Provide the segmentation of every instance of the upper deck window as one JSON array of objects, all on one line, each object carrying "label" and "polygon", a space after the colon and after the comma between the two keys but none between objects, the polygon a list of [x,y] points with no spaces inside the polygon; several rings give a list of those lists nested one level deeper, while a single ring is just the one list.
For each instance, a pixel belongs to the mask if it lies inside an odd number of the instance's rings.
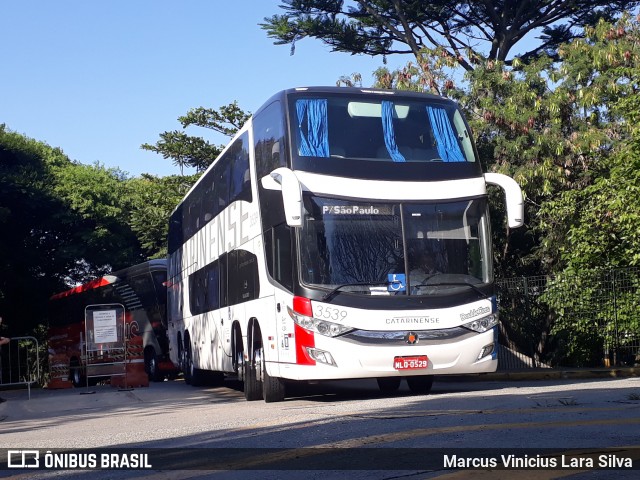
[{"label": "upper deck window", "polygon": [[328,123],[327,99],[298,99],[296,103],[297,128],[298,154],[304,156],[329,157]]},{"label": "upper deck window", "polygon": [[424,99],[396,97],[380,99],[376,97],[358,96],[327,95],[326,97],[295,97],[292,106],[294,150],[298,157],[339,158],[395,163],[424,162],[476,162],[470,134],[460,113],[452,102],[433,99]]}]

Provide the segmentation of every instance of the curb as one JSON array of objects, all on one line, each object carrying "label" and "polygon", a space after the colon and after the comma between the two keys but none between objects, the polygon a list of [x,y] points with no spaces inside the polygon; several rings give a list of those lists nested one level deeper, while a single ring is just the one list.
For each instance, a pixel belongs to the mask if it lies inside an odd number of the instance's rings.
[{"label": "curb", "polygon": [[534,369],[518,371],[512,371],[485,373],[473,375],[447,376],[448,378],[460,380],[464,379],[471,381],[510,381],[533,380],[549,380],[614,378],[640,377],[640,367],[623,367],[619,368],[581,369]]}]

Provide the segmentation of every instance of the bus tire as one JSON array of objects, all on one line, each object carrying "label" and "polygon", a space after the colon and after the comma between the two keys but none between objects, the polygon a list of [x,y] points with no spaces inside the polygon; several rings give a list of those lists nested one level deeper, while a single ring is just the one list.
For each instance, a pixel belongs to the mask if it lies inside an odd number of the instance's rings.
[{"label": "bus tire", "polygon": [[[262,371],[257,369],[262,369],[262,355],[261,338],[259,330],[256,327],[255,335],[249,343],[252,349],[250,359],[245,363],[244,376],[244,389],[245,399],[248,401],[252,401],[261,400],[263,397],[263,383],[260,378]],[[259,337],[260,341],[257,340]]]},{"label": "bus tire", "polygon": [[262,399],[262,385],[258,378],[256,369],[252,362],[247,362],[245,367],[244,384],[244,393],[246,401],[254,401]]},{"label": "bus tire", "polygon": [[183,374],[183,377],[186,384],[189,385],[191,384],[190,370],[189,363],[187,355],[187,347],[185,346],[181,352],[180,361],[180,368]]},{"label": "bus tire", "polygon": [[430,392],[434,379],[434,375],[423,375],[419,376],[413,376],[407,377],[407,383],[411,392],[415,394],[427,394]]},{"label": "bus tire", "polygon": [[78,388],[82,387],[87,386],[86,380],[83,372],[83,368],[79,364],[78,360],[71,360],[70,365],[69,371],[70,379],[74,387]]},{"label": "bus tire", "polygon": [[233,370],[237,376],[239,381],[243,381],[244,379],[245,362],[244,361],[244,352],[241,332],[238,326],[234,326],[232,336],[232,343],[233,347],[232,352],[232,364]]},{"label": "bus tire", "polygon": [[148,347],[144,353],[144,358],[145,372],[147,373],[149,381],[156,382],[160,382],[164,380],[164,375],[160,371],[158,365],[158,361],[157,356],[153,347]]},{"label": "bus tire", "polygon": [[204,382],[204,372],[194,366],[190,342],[185,345],[185,363],[184,374],[185,382],[193,386],[202,386]]},{"label": "bus tire", "polygon": [[281,378],[275,377],[271,377],[266,370],[266,363],[264,360],[264,353],[262,349],[261,356],[262,360],[261,364],[262,372],[262,397],[266,403],[279,402],[283,401],[285,397],[285,385]]},{"label": "bus tire", "polygon": [[399,389],[401,382],[401,377],[380,377],[376,379],[380,391],[386,393],[391,393],[396,391]]},{"label": "bus tire", "polygon": [[193,367],[193,363],[191,363],[190,372],[190,385],[196,387],[203,386],[206,382],[206,372],[200,369]]}]

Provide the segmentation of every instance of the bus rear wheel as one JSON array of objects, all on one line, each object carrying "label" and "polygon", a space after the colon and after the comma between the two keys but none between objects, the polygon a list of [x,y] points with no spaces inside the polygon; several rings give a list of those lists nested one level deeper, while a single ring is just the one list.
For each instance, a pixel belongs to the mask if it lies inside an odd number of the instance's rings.
[{"label": "bus rear wheel", "polygon": [[254,354],[254,358],[248,361],[244,369],[244,393],[246,401],[253,401],[262,399],[262,383],[258,377],[258,372],[256,366],[255,351]]},{"label": "bus rear wheel", "polygon": [[144,353],[144,359],[145,371],[147,374],[150,381],[155,382],[160,382],[164,380],[164,375],[160,371],[158,365],[158,360],[155,351],[153,347],[148,347]]},{"label": "bus rear wheel", "polygon": [[244,379],[245,364],[244,359],[244,352],[241,333],[239,327],[234,327],[232,337],[232,343],[233,347],[232,354],[232,366],[233,370],[236,374],[239,381],[243,381]]},{"label": "bus rear wheel", "polygon": [[415,394],[428,394],[431,390],[434,379],[434,375],[424,375],[420,376],[412,376],[406,378],[408,386],[411,392]]},{"label": "bus rear wheel", "polygon": [[185,346],[184,355],[185,363],[184,372],[185,383],[189,384],[193,386],[200,386],[204,383],[203,375],[203,371],[199,369],[195,368],[192,355],[191,346],[189,342]]},{"label": "bus rear wheel", "polygon": [[81,387],[86,386],[86,381],[85,377],[83,373],[83,368],[79,364],[78,360],[72,360],[70,364],[70,378],[73,386],[77,388]]}]

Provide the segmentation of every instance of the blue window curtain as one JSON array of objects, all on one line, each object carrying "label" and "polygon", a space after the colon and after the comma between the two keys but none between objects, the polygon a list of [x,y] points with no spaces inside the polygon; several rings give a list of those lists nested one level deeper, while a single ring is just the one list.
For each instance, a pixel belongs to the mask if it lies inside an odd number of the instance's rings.
[{"label": "blue window curtain", "polygon": [[[300,156],[329,157],[328,127],[327,104],[327,99],[300,99],[296,101],[296,107],[298,122],[298,130],[299,144],[298,151]],[[305,118],[306,116],[306,128],[303,128]]]},{"label": "blue window curtain", "polygon": [[382,120],[383,134],[386,148],[391,158],[394,162],[405,162],[406,160],[399,150],[395,138],[395,134],[393,124],[393,118],[394,106],[392,101],[382,101],[382,114],[381,116]]},{"label": "blue window curtain", "polygon": [[462,162],[466,161],[458,142],[445,109],[440,107],[426,106],[430,122],[437,144],[437,149],[440,156],[445,162]]}]

